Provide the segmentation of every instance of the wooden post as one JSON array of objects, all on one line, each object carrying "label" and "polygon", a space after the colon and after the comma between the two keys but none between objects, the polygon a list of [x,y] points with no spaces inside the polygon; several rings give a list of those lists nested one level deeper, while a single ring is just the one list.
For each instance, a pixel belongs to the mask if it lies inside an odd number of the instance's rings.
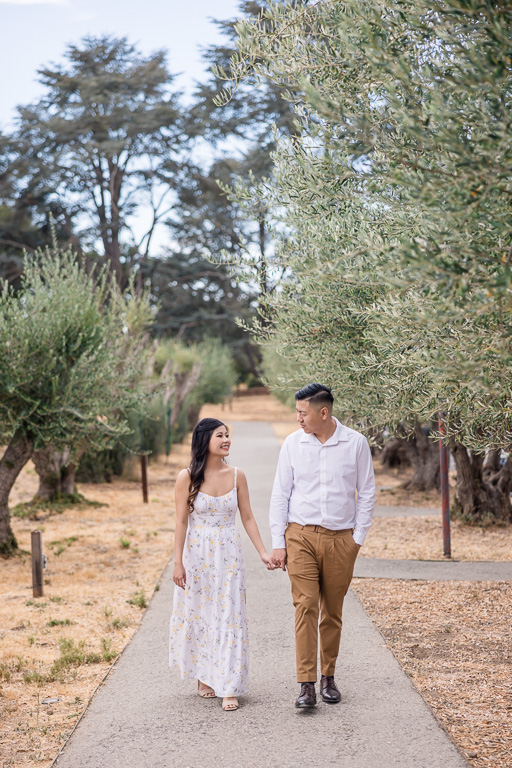
[{"label": "wooden post", "polygon": [[42,542],[42,532],[37,530],[31,532],[32,571],[33,597],[43,597],[43,565]]},{"label": "wooden post", "polygon": [[166,454],[167,458],[170,454],[171,448],[171,420],[172,408],[169,402],[166,409]]},{"label": "wooden post", "polygon": [[148,503],[148,491],[147,470],[148,458],[147,454],[141,454],[141,473],[142,485],[143,503]]},{"label": "wooden post", "polygon": [[[442,517],[443,539],[443,555],[451,559],[451,542],[450,519],[449,490],[449,479],[448,475],[449,461],[449,454],[448,447],[441,439],[439,443],[440,451],[440,472],[442,505]],[[443,418],[443,414],[439,414],[439,431],[442,435],[446,434]]]}]

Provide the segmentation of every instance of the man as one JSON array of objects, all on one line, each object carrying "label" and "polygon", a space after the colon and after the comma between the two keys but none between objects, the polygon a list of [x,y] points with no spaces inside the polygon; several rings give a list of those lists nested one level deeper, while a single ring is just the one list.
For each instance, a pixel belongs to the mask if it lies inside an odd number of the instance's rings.
[{"label": "man", "polygon": [[338,703],[341,698],[334,676],[341,634],[343,601],[351,580],[357,554],[371,525],[375,496],[375,485],[370,449],[363,435],[343,425],[332,416],[333,398],[329,387],[313,382],[295,394],[297,419],[301,429],[288,436],[281,448],[270,505],[270,525],[272,536],[272,557],[275,565],[288,570],[295,613],[297,680],[301,685],[296,707],[315,707],[316,699],[318,633],[320,634],[321,696],[325,703]]}]

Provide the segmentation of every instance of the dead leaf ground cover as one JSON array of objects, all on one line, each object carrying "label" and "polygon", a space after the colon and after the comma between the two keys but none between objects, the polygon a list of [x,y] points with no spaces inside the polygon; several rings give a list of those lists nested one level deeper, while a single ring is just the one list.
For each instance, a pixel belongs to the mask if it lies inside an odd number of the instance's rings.
[{"label": "dead leaf ground cover", "polygon": [[370,616],[377,625],[397,659],[457,744],[476,768],[506,768],[512,766],[512,736],[510,725],[512,710],[512,647],[510,623],[512,604],[512,585],[507,582],[418,582],[370,579],[354,579],[353,587]]},{"label": "dead leaf ground cover", "polygon": [[[417,560],[444,560],[441,515],[435,516],[422,516],[389,518],[375,517],[364,546],[359,556],[377,558]],[[491,528],[483,528],[467,525],[455,520],[451,522],[451,546],[453,559],[464,561],[512,561],[512,526]]]}]

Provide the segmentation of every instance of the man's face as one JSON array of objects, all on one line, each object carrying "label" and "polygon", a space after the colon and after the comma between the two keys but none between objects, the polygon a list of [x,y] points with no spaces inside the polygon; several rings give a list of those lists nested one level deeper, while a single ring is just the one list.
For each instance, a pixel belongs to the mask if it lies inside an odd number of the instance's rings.
[{"label": "man's face", "polygon": [[321,430],[325,424],[326,420],[329,419],[329,410],[325,407],[316,407],[310,404],[310,400],[296,400],[296,415],[297,421],[304,431],[309,434],[317,432]]}]

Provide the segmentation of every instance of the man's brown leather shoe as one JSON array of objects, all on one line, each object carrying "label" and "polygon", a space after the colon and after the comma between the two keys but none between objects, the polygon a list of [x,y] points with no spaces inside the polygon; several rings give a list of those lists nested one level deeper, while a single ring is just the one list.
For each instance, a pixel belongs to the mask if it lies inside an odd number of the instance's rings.
[{"label": "man's brown leather shoe", "polygon": [[327,703],[337,703],[341,701],[341,696],[340,692],[337,687],[333,676],[323,676],[322,674],[320,685],[321,691],[320,689],[321,696],[323,701]]},{"label": "man's brown leather shoe", "polygon": [[316,706],[317,701],[316,697],[315,684],[316,683],[306,682],[301,683],[301,688],[299,696],[295,702],[295,706],[299,708],[310,708]]}]

